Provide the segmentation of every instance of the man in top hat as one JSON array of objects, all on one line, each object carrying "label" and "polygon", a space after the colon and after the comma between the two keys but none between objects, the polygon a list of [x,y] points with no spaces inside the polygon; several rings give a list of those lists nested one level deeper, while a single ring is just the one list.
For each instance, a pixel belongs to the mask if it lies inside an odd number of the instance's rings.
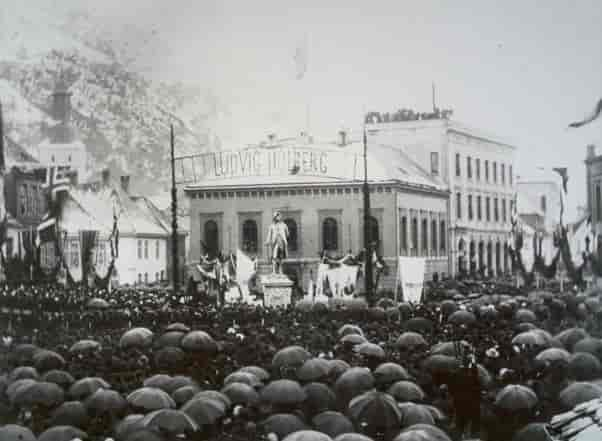
[{"label": "man in top hat", "polygon": [[273,221],[269,228],[266,243],[269,248],[269,254],[272,261],[273,269],[273,273],[281,273],[281,260],[287,258],[288,254],[287,249],[289,232],[286,223],[283,222],[280,212],[276,211],[273,217]]}]

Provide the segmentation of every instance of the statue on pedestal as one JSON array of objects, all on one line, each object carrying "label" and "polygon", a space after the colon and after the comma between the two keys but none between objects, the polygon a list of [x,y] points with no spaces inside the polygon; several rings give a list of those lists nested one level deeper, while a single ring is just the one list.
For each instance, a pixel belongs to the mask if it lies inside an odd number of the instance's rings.
[{"label": "statue on pedestal", "polygon": [[272,274],[282,274],[282,260],[288,258],[288,249],[287,251],[289,232],[286,223],[282,220],[281,215],[277,210],[273,217],[273,221],[269,228],[267,236],[266,245],[268,248],[268,255],[272,265]]}]

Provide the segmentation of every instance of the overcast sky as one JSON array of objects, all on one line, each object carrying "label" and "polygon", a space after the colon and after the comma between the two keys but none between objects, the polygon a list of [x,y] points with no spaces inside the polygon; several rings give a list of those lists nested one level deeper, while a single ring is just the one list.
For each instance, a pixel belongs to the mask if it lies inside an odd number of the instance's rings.
[{"label": "overcast sky", "polygon": [[[524,178],[539,176],[536,167],[568,166],[570,177],[569,194],[573,213],[577,204],[585,203],[584,157],[587,143],[597,143],[602,154],[602,120],[578,130],[566,131],[566,125],[590,112],[602,93],[602,5],[599,0],[544,0],[468,1],[400,0],[375,2],[348,0],[343,1],[305,0],[299,3],[282,0],[177,0],[163,1],[131,0],[89,1],[90,9],[111,19],[156,28],[171,48],[171,56],[148,60],[154,67],[154,74],[196,83],[213,92],[221,102],[223,115],[214,130],[231,145],[256,142],[273,129],[281,136],[293,135],[304,128],[306,108],[309,102],[311,132],[333,134],[341,127],[359,127],[364,110],[393,111],[406,106],[427,112],[431,106],[431,83],[435,81],[438,106],[454,108],[455,119],[506,137],[518,146],[517,173]],[[308,70],[304,80],[295,80],[294,51],[305,36],[308,42]],[[88,0],[67,0],[83,6]],[[56,2],[64,7],[66,0]]]}]

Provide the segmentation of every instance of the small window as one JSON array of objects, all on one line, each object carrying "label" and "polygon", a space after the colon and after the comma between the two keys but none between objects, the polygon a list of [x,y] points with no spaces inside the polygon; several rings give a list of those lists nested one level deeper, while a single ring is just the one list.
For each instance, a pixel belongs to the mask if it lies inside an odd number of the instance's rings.
[{"label": "small window", "polygon": [[144,240],[144,259],[148,259],[149,257],[149,242],[148,240]]},{"label": "small window", "polygon": [[492,166],[493,168],[493,182],[496,183],[497,183],[497,163],[495,162],[494,161]]},{"label": "small window", "polygon": [[142,282],[142,275],[140,272],[138,275],[138,283],[141,284]]},{"label": "small window", "polygon": [[486,220],[488,223],[491,219],[491,216],[490,197],[486,197],[486,209],[485,207]]},{"label": "small window", "polygon": [[485,181],[488,182],[489,182],[489,161],[487,160],[486,159],[484,163],[485,173]]},{"label": "small window", "polygon": [[439,153],[437,152],[431,152],[431,172],[434,176],[439,174]]},{"label": "small window", "polygon": [[501,177],[501,181],[502,185],[505,185],[505,165],[503,164],[500,165],[501,168],[500,173]]},{"label": "small window", "polygon": [[507,211],[506,200],[504,197],[502,200],[502,220],[503,222],[507,222]]},{"label": "small window", "polygon": [[147,284],[148,284],[149,280],[148,275],[148,273],[144,273],[144,283]]},{"label": "small window", "polygon": [[323,248],[326,251],[334,251],[338,250],[338,225],[335,219],[331,217],[327,217],[322,224]]},{"label": "small window", "polygon": [[476,200],[477,208],[477,220],[482,220],[482,197],[479,195],[478,195]]},{"label": "small window", "polygon": [[439,240],[440,250],[443,252],[447,251],[446,250],[446,240],[447,238],[445,221],[441,221],[440,224],[440,229]]},{"label": "small window", "polygon": [[422,249],[423,255],[427,255],[428,253],[428,220],[426,219],[422,219],[421,230],[421,235]]},{"label": "small window", "polygon": [[467,175],[468,179],[472,179],[472,158],[469,156],[467,156]]},{"label": "small window", "polygon": [[462,217],[462,205],[461,194],[459,191],[456,195],[456,217],[459,219],[463,218]]},{"label": "small window", "polygon": [[461,169],[460,158],[460,154],[458,153],[456,153],[455,162],[456,173],[456,177],[460,177],[461,175]]},{"label": "small window", "polygon": [[417,251],[418,247],[418,222],[416,218],[412,218],[412,229],[411,234],[412,242],[411,246],[413,251]]},{"label": "small window", "polygon": [[431,247],[432,253],[433,255],[437,254],[438,249],[437,244],[437,221],[432,219],[431,224]]},{"label": "small window", "polygon": [[142,259],[142,240],[139,239],[137,242],[137,249],[138,259]]},{"label": "small window", "polygon": [[155,254],[157,261],[160,257],[160,242],[161,241],[157,240],[155,242]]},{"label": "small window", "polygon": [[400,228],[401,232],[401,249],[402,253],[406,253],[408,249],[407,236],[407,218],[408,217],[404,216],[401,219],[401,224]]},{"label": "small window", "polygon": [[288,240],[288,247],[289,251],[294,252],[298,251],[298,233],[297,224],[294,219],[290,218],[285,218],[284,222],[287,226],[289,235]]},{"label": "small window", "polygon": [[545,215],[545,212],[546,214],[547,204],[546,196],[542,195],[540,199],[540,205],[541,209]]},{"label": "small window", "polygon": [[475,159],[476,178],[478,180],[480,180],[481,176],[480,171],[480,159],[478,158]]},{"label": "small window", "polygon": [[494,221],[497,222],[499,221],[499,213],[498,198],[494,198]]},{"label": "small window", "polygon": [[473,200],[472,195],[468,195],[468,216],[469,220],[473,220]]},{"label": "small window", "polygon": [[55,161],[55,157],[53,154],[51,157],[51,162],[54,163]]},{"label": "small window", "polygon": [[513,170],[512,165],[509,165],[509,184],[512,185],[513,185]]},{"label": "small window", "polygon": [[71,162],[72,161],[72,157],[70,154],[68,157],[68,162]]}]

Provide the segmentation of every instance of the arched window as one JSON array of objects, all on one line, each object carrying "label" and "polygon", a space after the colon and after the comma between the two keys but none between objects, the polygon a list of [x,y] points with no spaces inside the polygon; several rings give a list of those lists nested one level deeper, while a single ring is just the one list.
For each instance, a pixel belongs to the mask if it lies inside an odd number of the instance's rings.
[{"label": "arched window", "polygon": [[431,224],[431,245],[432,253],[433,255],[437,254],[438,249],[437,244],[437,221],[432,219]]},{"label": "arched window", "polygon": [[412,218],[412,225],[411,229],[412,229],[411,233],[411,237],[412,241],[411,248],[413,252],[417,252],[418,246],[418,222],[416,218]]},{"label": "arched window", "polygon": [[401,233],[401,250],[404,255],[407,251],[408,247],[407,238],[408,240],[407,233],[407,218],[408,217],[404,216],[401,219],[401,227],[400,225]]},{"label": "arched window", "polygon": [[326,251],[334,251],[338,250],[338,228],[337,221],[331,217],[326,217],[323,222],[322,227],[323,249]]},{"label": "arched window", "polygon": [[378,221],[375,217],[371,216],[368,219],[369,238],[373,246],[374,244],[373,250],[380,252],[380,244],[379,225]]},{"label": "arched window", "polygon": [[540,207],[542,212],[546,213],[547,205],[546,195],[542,195],[540,199]]},{"label": "arched window", "polygon": [[285,218],[284,222],[287,226],[289,235],[288,240],[288,247],[289,251],[294,252],[298,251],[298,235],[297,224],[294,219],[290,218]]},{"label": "arched window", "polygon": [[258,249],[258,227],[256,222],[252,219],[248,219],[243,222],[242,229],[242,236],[243,242],[242,247],[245,252],[252,253],[256,253]]},{"label": "arched window", "polygon": [[148,284],[149,279],[148,278],[148,273],[144,273],[144,283],[147,284]]},{"label": "arched window", "polygon": [[217,222],[210,220],[204,223],[204,243],[206,248],[205,252],[212,254],[217,254],[219,250],[219,232]]},{"label": "arched window", "polygon": [[427,218],[422,220],[421,229],[421,242],[422,248],[421,246],[424,255],[428,254],[428,222]]},{"label": "arched window", "polygon": [[440,229],[439,240],[440,250],[443,252],[447,251],[446,250],[446,238],[447,238],[445,221],[441,221],[440,224]]}]

